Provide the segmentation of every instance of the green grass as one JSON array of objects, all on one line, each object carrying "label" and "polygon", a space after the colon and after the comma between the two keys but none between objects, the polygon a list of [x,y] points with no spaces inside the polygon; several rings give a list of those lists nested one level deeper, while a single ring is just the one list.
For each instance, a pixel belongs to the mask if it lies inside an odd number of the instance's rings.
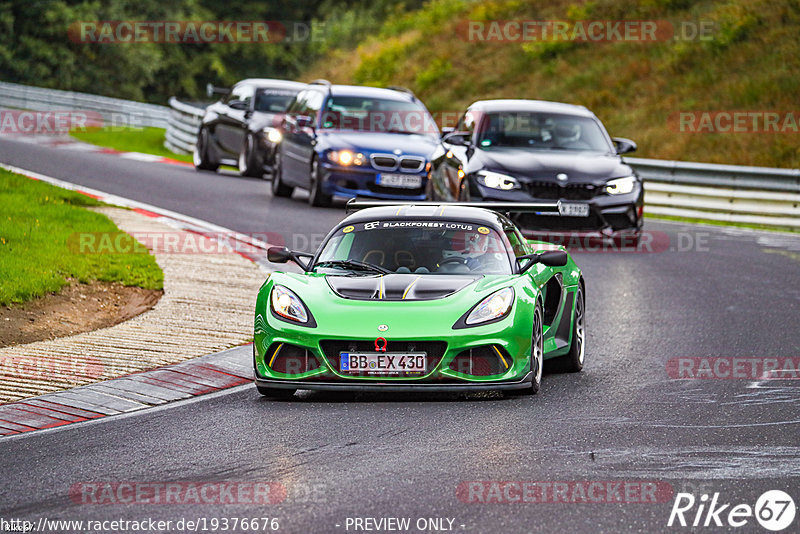
[{"label": "green grass", "polygon": [[86,254],[79,252],[75,244],[81,233],[109,232],[117,235],[121,232],[108,217],[84,208],[104,205],[89,197],[0,169],[0,204],[3,208],[0,217],[0,305],[22,303],[52,292],[57,292],[72,279],[87,283],[95,280],[113,282],[150,289],[161,289],[163,285],[163,274],[150,253],[127,254],[119,253]]},{"label": "green grass", "polygon": [[137,152],[156,155],[187,162],[192,162],[192,156],[173,153],[163,146],[165,129],[151,127],[137,128],[128,128],[118,127],[109,129],[101,128],[89,129],[82,131],[74,131],[70,134],[80,141],[125,152]]},{"label": "green grass", "polygon": [[[422,9],[386,19],[383,27],[355,47],[343,45],[328,50],[300,79],[327,78],[333,82],[383,86],[400,85],[413,89],[433,112],[462,110],[477,99],[518,98],[553,100],[586,105],[602,119],[613,136],[633,138],[639,145],[638,157],[790,168],[800,168],[800,134],[788,128],[787,133],[691,133],[678,131],[675,118],[679,112],[746,110],[753,111],[797,112],[800,61],[800,10],[796,0],[591,0],[428,0]],[[714,26],[707,40],[683,41],[593,43],[589,42],[477,42],[466,39],[466,21],[519,20],[624,20],[704,21]]]},{"label": "green grass", "polygon": [[738,222],[733,222],[713,220],[698,218],[683,217],[663,215],[654,215],[645,213],[645,220],[662,220],[686,223],[745,228],[759,230],[781,232],[800,233],[800,229],[794,227],[776,226]]}]

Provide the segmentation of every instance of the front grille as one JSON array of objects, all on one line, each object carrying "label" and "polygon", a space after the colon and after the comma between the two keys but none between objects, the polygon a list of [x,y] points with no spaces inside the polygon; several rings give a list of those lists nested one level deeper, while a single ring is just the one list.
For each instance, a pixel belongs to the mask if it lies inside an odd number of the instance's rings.
[{"label": "front grille", "polygon": [[[438,341],[402,341],[388,340],[386,348],[387,352],[425,352],[427,356],[427,374],[436,368],[447,349],[447,343]],[[337,373],[340,368],[340,352],[361,352],[368,353],[375,352],[375,339],[369,340],[324,340],[320,342],[320,346],[325,356],[331,364]],[[420,373],[393,373],[387,376],[400,377],[419,377]],[[373,377],[382,375],[369,375]]]},{"label": "front grille", "polygon": [[421,171],[425,164],[424,158],[412,156],[405,156],[400,159],[399,168],[404,171],[411,172],[416,172]]},{"label": "front grille", "polygon": [[370,156],[373,167],[380,170],[393,170],[397,169],[398,162],[396,156],[389,154],[374,154]]},{"label": "front grille", "polygon": [[595,197],[603,189],[593,184],[569,183],[561,185],[553,182],[536,181],[526,184],[526,191],[535,198],[546,200],[556,200],[560,199],[569,200],[589,200]]},{"label": "front grille", "polygon": [[520,229],[524,230],[565,231],[590,231],[603,229],[605,225],[602,219],[595,212],[591,211],[589,217],[547,216],[541,216],[533,214],[524,213],[516,215],[511,218]]},{"label": "front grille", "polygon": [[422,195],[425,191],[425,187],[413,188],[413,189],[393,187],[389,187],[378,185],[373,182],[367,184],[367,187],[371,192],[384,194],[401,195],[413,196]]}]

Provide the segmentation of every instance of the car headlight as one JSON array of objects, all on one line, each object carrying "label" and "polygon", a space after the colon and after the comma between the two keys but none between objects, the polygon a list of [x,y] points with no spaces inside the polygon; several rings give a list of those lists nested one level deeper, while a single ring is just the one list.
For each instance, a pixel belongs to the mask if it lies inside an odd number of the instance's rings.
[{"label": "car headlight", "polygon": [[520,186],[516,178],[508,175],[490,171],[479,171],[477,174],[478,181],[483,185],[492,189],[507,190],[518,189]]},{"label": "car headlight", "polygon": [[507,287],[492,294],[481,301],[469,314],[465,320],[465,324],[471,326],[502,318],[506,316],[512,308],[514,296],[514,292],[511,287]]},{"label": "car headlight", "polygon": [[608,193],[612,195],[625,194],[632,192],[636,183],[636,177],[632,176],[629,176],[610,180],[606,183],[605,190]]},{"label": "car headlight", "polygon": [[344,166],[349,166],[354,165],[359,166],[365,164],[366,159],[363,153],[355,153],[349,150],[340,150],[338,151],[330,151],[328,154],[328,159],[332,162]]},{"label": "car headlight", "polygon": [[279,129],[269,127],[265,127],[262,131],[266,136],[269,141],[274,144],[279,144],[282,140],[282,135]]},{"label": "car headlight", "polygon": [[304,305],[298,296],[286,287],[280,285],[276,285],[272,288],[271,295],[271,302],[272,310],[280,316],[294,322],[303,323],[308,323],[308,314]]}]

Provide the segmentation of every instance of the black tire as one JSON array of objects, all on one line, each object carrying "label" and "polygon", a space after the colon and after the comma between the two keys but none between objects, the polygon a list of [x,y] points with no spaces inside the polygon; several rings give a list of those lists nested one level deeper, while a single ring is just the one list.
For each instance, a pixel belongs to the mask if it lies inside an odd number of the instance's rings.
[{"label": "black tire", "polygon": [[567,373],[580,372],[583,368],[585,357],[585,293],[582,280],[578,287],[575,302],[575,318],[573,322],[572,342],[568,353],[553,360],[554,370]]},{"label": "black tire", "polygon": [[543,357],[543,312],[541,303],[537,301],[537,305],[535,309],[532,332],[531,359],[531,370],[533,374],[533,378],[530,386],[524,389],[506,390],[504,395],[513,396],[528,395],[537,394],[540,389],[541,385],[544,364]]},{"label": "black tire", "polygon": [[238,160],[238,171],[241,176],[254,177],[259,177],[263,176],[263,166],[257,153],[254,137],[249,132],[243,141]]},{"label": "black tire", "polygon": [[321,183],[322,179],[321,173],[319,166],[318,160],[315,155],[312,161],[310,172],[309,205],[317,207],[326,207],[331,205],[332,201],[332,196],[324,194]]},{"label": "black tire", "polygon": [[208,130],[204,128],[198,133],[197,142],[193,154],[193,162],[196,170],[205,170],[216,171],[219,167],[219,163],[212,162],[208,155],[208,145],[209,141],[208,136]]},{"label": "black tire", "polygon": [[285,184],[282,179],[282,167],[280,153],[276,151],[273,168],[272,177],[272,192],[274,197],[291,197],[295,188]]},{"label": "black tire", "polygon": [[271,398],[280,399],[288,399],[293,397],[296,391],[295,389],[287,389],[271,388],[255,385],[260,395]]}]

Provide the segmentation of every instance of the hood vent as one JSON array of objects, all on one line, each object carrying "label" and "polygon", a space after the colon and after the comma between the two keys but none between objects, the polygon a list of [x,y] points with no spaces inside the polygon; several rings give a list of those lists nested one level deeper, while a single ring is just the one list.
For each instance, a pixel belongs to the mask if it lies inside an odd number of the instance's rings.
[{"label": "hood vent", "polygon": [[427,275],[406,274],[402,273],[377,276],[326,276],[326,280],[333,291],[340,297],[359,300],[385,300],[390,301],[411,300],[433,300],[443,298],[458,292],[477,280],[481,276]]}]

